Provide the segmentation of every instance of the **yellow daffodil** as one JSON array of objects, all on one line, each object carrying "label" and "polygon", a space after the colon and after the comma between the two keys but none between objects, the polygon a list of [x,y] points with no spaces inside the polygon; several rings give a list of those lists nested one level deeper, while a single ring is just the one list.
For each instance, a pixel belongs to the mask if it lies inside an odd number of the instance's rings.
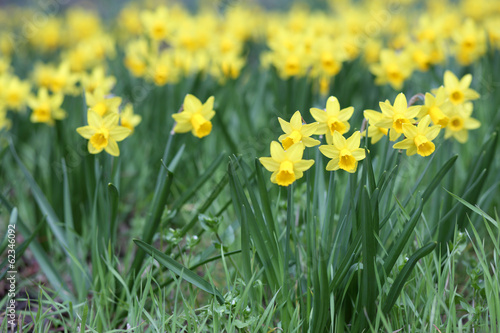
[{"label": "yellow daffodil", "polygon": [[422,156],[430,156],[435,150],[435,144],[431,141],[436,138],[440,130],[440,125],[429,126],[431,122],[431,117],[427,115],[421,119],[417,126],[407,123],[403,124],[403,131],[406,138],[400,142],[396,143],[393,147],[396,149],[406,149],[406,154],[409,156],[413,155],[417,153]]},{"label": "yellow daffodil", "polygon": [[415,122],[415,118],[421,110],[421,106],[407,106],[407,100],[404,94],[400,93],[396,98],[393,106],[387,99],[385,102],[380,102],[379,105],[383,114],[382,118],[374,124],[375,126],[389,129],[389,137],[391,141],[397,140],[403,132],[402,125],[406,123],[411,124]]},{"label": "yellow daffodil", "polygon": [[327,101],[325,111],[317,108],[311,108],[310,112],[314,119],[319,123],[315,134],[326,134],[327,142],[331,142],[332,135],[336,130],[341,134],[346,133],[350,128],[348,121],[351,117],[354,111],[354,107],[348,107],[341,110],[337,97],[330,96]]},{"label": "yellow daffodil", "polygon": [[484,28],[478,27],[474,21],[470,18],[465,21],[465,22],[460,28],[456,30],[452,37],[455,44],[455,48],[456,58],[459,63],[463,65],[469,65],[484,54],[487,48],[486,37],[486,32]]},{"label": "yellow daffodil", "polygon": [[445,130],[445,139],[452,137],[456,139],[459,143],[465,143],[468,139],[468,131],[479,128],[481,124],[479,121],[471,117],[473,106],[471,102],[468,102],[461,105],[456,106],[452,109],[448,115],[450,119],[448,125]]},{"label": "yellow daffodil", "polygon": [[365,159],[365,149],[359,148],[360,144],[360,132],[355,132],[347,139],[342,136],[338,131],[333,132],[332,145],[323,145],[319,147],[322,154],[331,159],[327,165],[325,170],[332,171],[340,169],[344,170],[350,173],[354,173],[357,168],[358,161]]},{"label": "yellow daffodil", "polygon": [[78,75],[72,72],[69,62],[65,61],[58,66],[58,68],[54,70],[50,78],[50,82],[49,87],[52,92],[57,93],[61,92],[66,94],[75,95],[81,92],[76,86],[79,79]]},{"label": "yellow daffodil", "polygon": [[425,105],[422,106],[420,114],[417,116],[422,117],[428,114],[431,118],[432,122],[436,125],[440,125],[443,130],[448,124],[450,118],[446,115],[451,107],[449,100],[446,95],[445,88],[441,86],[441,87],[436,90],[436,97],[429,93],[425,93]]},{"label": "yellow daffodil", "polygon": [[388,49],[383,49],[380,54],[380,62],[370,65],[370,71],[376,76],[375,83],[379,85],[383,85],[389,83],[394,89],[399,90],[401,89],[405,80],[411,76],[414,67],[412,63],[411,58],[407,52],[398,52]]},{"label": "yellow daffodil", "polygon": [[131,130],[131,134],[134,130],[137,125],[141,122],[142,118],[140,115],[134,114],[133,105],[130,103],[124,107],[120,114],[120,120],[121,126],[125,127]]},{"label": "yellow daffodil", "polygon": [[[368,137],[371,138],[371,143],[374,144],[378,142],[381,139],[389,133],[387,128],[378,127],[374,125],[383,117],[383,113],[372,110],[364,110],[364,118],[367,119],[369,125],[367,130],[368,132]],[[364,136],[367,134],[363,131],[360,135]]]},{"label": "yellow daffodil", "polygon": [[90,109],[87,114],[88,126],[85,126],[77,128],[77,132],[86,139],[89,139],[88,145],[88,149],[91,154],[96,154],[104,150],[112,156],[119,156],[120,152],[117,142],[124,140],[132,131],[128,128],[118,125],[119,117],[118,113],[110,113],[103,117],[94,111]]},{"label": "yellow daffodil", "polygon": [[467,101],[474,100],[481,96],[474,90],[469,88],[472,80],[472,75],[468,74],[464,76],[459,80],[452,72],[447,70],[444,75],[444,87],[447,95],[449,99],[454,105],[458,105],[463,103]]},{"label": "yellow daffodil", "polygon": [[269,171],[273,172],[271,176],[271,182],[275,183],[281,186],[288,186],[303,176],[303,172],[309,169],[314,164],[314,160],[303,160],[302,158],[305,147],[303,143],[297,143],[291,146],[285,151],[278,142],[273,141],[270,146],[271,157],[262,157],[259,159],[263,166]]},{"label": "yellow daffodil", "polygon": [[282,144],[284,149],[286,150],[294,144],[300,142],[304,143],[305,147],[312,147],[320,144],[320,141],[311,138],[310,136],[316,132],[319,123],[303,124],[301,115],[299,111],[296,111],[289,122],[287,122],[281,118],[278,118],[280,124],[282,129],[286,133],[279,137],[279,140]]},{"label": "yellow daffodil", "polygon": [[118,113],[118,109],[122,101],[121,97],[111,97],[107,96],[107,92],[102,89],[97,89],[92,93],[88,92],[87,91],[85,95],[88,108],[98,113],[101,116],[105,116],[106,114],[113,113]]},{"label": "yellow daffodil", "polygon": [[102,90],[106,94],[108,94],[116,83],[116,78],[113,76],[106,76],[106,74],[103,66],[98,66],[93,69],[91,73],[82,75],[81,79],[81,83],[86,92],[92,93],[98,88]]},{"label": "yellow daffodil", "polygon": [[40,88],[36,97],[34,96],[28,98],[28,105],[32,110],[30,118],[31,122],[37,123],[38,122],[45,123],[49,125],[53,125],[55,120],[59,120],[64,119],[66,116],[65,110],[60,109],[64,99],[64,95],[60,93],[58,94],[49,95],[49,94],[46,88]]},{"label": "yellow daffodil", "polygon": [[169,24],[173,20],[169,15],[167,8],[164,6],[160,6],[154,11],[145,11],[141,12],[140,17],[142,23],[146,31],[151,38],[156,41],[165,40],[168,36],[171,30]]},{"label": "yellow daffodil", "polygon": [[1,87],[0,92],[0,98],[3,98],[6,108],[15,111],[21,111],[25,109],[27,98],[30,92],[30,83],[26,81],[20,80],[17,76],[13,76],[6,74],[1,77],[0,84]]},{"label": "yellow daffodil", "polygon": [[183,112],[171,115],[177,123],[174,128],[174,132],[179,133],[185,133],[191,131],[193,135],[199,138],[204,137],[211,133],[212,125],[211,120],[215,114],[215,111],[213,110],[214,98],[213,96],[209,97],[203,105],[198,98],[190,94],[187,94],[184,100],[183,107]]}]

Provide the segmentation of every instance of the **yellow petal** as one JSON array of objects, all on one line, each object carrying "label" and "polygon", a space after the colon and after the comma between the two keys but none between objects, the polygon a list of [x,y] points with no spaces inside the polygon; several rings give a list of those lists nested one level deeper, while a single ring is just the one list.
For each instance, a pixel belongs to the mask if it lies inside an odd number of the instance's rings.
[{"label": "yellow petal", "polygon": [[95,111],[89,109],[87,114],[87,118],[88,124],[89,126],[98,128],[101,127],[102,121],[103,121],[102,117],[98,115]]},{"label": "yellow petal", "polygon": [[346,141],[347,148],[352,151],[360,147],[360,133],[361,132],[357,131],[353,133]]},{"label": "yellow petal", "polygon": [[278,120],[283,131],[284,132],[287,134],[291,132],[292,132],[292,126],[287,122],[283,119],[279,117],[278,116]]},{"label": "yellow petal", "polygon": [[409,138],[413,139],[418,133],[418,131],[417,127],[412,124],[406,123],[402,125],[403,132],[406,137]]},{"label": "yellow petal", "polygon": [[108,114],[103,118],[103,126],[109,129],[110,129],[117,125],[119,120],[119,115],[116,113],[113,112]]},{"label": "yellow petal", "polygon": [[278,142],[274,141],[272,141],[270,147],[270,149],[271,157],[277,161],[280,162],[286,159],[285,153],[282,147]]},{"label": "yellow petal", "polygon": [[332,145],[323,145],[319,147],[320,152],[324,155],[329,158],[333,158],[337,157],[338,160],[339,151],[340,153],[339,149],[338,149]]},{"label": "yellow petal", "polygon": [[90,126],[84,126],[76,129],[76,130],[82,137],[86,139],[90,139],[91,136],[95,134],[96,130],[96,129]]},{"label": "yellow petal", "polygon": [[359,161],[365,158],[366,157],[366,153],[364,149],[360,148],[357,149],[353,150],[352,149],[351,153],[354,158],[358,161]]},{"label": "yellow petal", "polygon": [[337,131],[335,131],[332,136],[333,138],[333,144],[336,148],[341,149],[345,147],[346,145],[346,139]]},{"label": "yellow petal", "polygon": [[199,111],[202,107],[202,105],[198,98],[190,94],[187,94],[184,100],[183,106],[184,110],[188,111],[189,112],[195,112]]},{"label": "yellow petal", "polygon": [[292,129],[300,129],[302,126],[302,119],[301,115],[299,111],[296,111],[292,117],[290,121],[290,125]]},{"label": "yellow petal", "polygon": [[408,149],[411,147],[415,147],[415,145],[413,139],[405,139],[393,145],[393,148],[396,149]]},{"label": "yellow petal", "polygon": [[119,156],[120,153],[118,145],[116,141],[109,137],[108,144],[105,148],[105,151],[111,155],[114,156]]},{"label": "yellow petal", "polygon": [[310,108],[310,112],[314,119],[317,121],[321,123],[325,123],[326,122],[328,117],[327,113],[323,110],[316,108]]},{"label": "yellow petal", "polygon": [[302,158],[305,147],[303,143],[299,142],[294,144],[290,147],[288,149],[285,153],[288,159],[293,162],[301,160]]},{"label": "yellow petal", "polygon": [[335,171],[339,169],[339,159],[338,157],[334,159],[333,159],[327,164],[326,169],[328,171]]},{"label": "yellow petal", "polygon": [[98,149],[93,146],[89,140],[88,145],[88,149],[91,154],[95,154],[99,153],[103,150],[102,148]]},{"label": "yellow petal", "polygon": [[280,165],[280,162],[277,161],[270,157],[262,157],[258,159],[264,167],[269,171],[273,172],[279,169]]},{"label": "yellow petal", "polygon": [[406,110],[408,106],[407,105],[407,101],[406,97],[403,93],[399,93],[401,94],[398,94],[394,103],[394,109],[400,112],[404,112],[404,110]]},{"label": "yellow petal", "polygon": [[[303,172],[304,171],[308,170],[314,163],[314,160],[301,160],[299,161],[294,163],[294,170]],[[299,177],[298,177],[296,178],[301,178]]]},{"label": "yellow petal", "polygon": [[340,106],[337,98],[333,96],[330,96],[327,101],[326,106],[326,113],[329,115],[336,115],[340,110]]},{"label": "yellow petal", "polygon": [[303,137],[308,137],[312,135],[316,132],[318,127],[318,123],[312,123],[310,124],[302,125],[301,132]]},{"label": "yellow petal", "polygon": [[119,142],[120,141],[121,141],[130,135],[132,131],[130,129],[123,126],[116,126],[109,131],[110,137],[110,138],[115,140]]},{"label": "yellow petal", "polygon": [[340,112],[337,118],[338,118],[338,120],[343,122],[348,121],[351,117],[354,111],[354,109],[353,107],[349,107],[340,111]]},{"label": "yellow petal", "polygon": [[[213,110],[214,101],[214,97],[212,96],[211,95],[203,105],[202,107],[201,114],[208,120],[212,119],[210,118],[212,117],[208,118],[207,117]],[[215,115],[215,112],[214,113]]]},{"label": "yellow petal", "polygon": [[458,79],[457,78],[451,71],[447,70],[444,75],[444,84],[446,88],[452,88],[458,85],[459,83]]}]

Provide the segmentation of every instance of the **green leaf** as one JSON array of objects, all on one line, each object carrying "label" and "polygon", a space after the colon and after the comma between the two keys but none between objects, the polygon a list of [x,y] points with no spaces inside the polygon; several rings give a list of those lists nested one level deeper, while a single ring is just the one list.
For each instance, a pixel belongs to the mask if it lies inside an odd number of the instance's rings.
[{"label": "green leaf", "polygon": [[390,312],[396,301],[399,295],[411,273],[414,267],[420,259],[424,257],[433,251],[437,244],[436,242],[432,242],[422,247],[413,254],[403,268],[394,282],[384,303],[383,311],[386,315]]},{"label": "green leaf", "polygon": [[225,301],[222,295],[214,286],[210,285],[207,281],[203,279],[195,273],[184,266],[150,245],[138,239],[133,239],[134,243],[148,254],[153,257],[156,261],[182,278],[188,282],[205,291],[215,296],[220,304],[223,305]]}]

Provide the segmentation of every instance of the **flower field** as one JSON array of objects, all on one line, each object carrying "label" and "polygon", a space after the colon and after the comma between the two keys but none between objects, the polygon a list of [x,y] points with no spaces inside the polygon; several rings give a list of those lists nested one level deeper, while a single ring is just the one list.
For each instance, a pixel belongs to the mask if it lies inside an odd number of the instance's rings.
[{"label": "flower field", "polygon": [[343,0],[300,2],[233,0],[225,1],[152,1],[110,2],[48,0],[0,5],[0,332],[500,332],[500,219],[497,212],[500,202],[500,164],[498,140],[500,117],[500,1]]}]

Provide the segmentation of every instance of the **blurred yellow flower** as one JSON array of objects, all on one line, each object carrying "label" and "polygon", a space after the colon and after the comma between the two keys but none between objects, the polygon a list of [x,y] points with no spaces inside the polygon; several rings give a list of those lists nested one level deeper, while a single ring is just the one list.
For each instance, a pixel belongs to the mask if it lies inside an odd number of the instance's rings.
[{"label": "blurred yellow flower", "polygon": [[129,102],[123,109],[120,113],[120,120],[121,126],[125,127],[131,130],[131,134],[134,130],[137,125],[142,121],[142,117],[140,115],[134,114],[133,105]]},{"label": "blurred yellow flower", "polygon": [[482,125],[479,121],[471,117],[473,110],[473,106],[471,102],[469,102],[453,107],[449,113],[449,121],[448,125],[445,130],[445,139],[452,137],[456,139],[459,143],[465,143],[468,139],[468,131],[479,128]]},{"label": "blurred yellow flower", "polygon": [[43,87],[39,89],[37,96],[32,96],[28,98],[28,105],[32,110],[30,118],[31,122],[35,123],[39,122],[48,124],[49,125],[53,125],[55,120],[59,120],[64,119],[66,116],[65,110],[60,109],[64,99],[64,95],[61,93],[49,95],[48,90]]},{"label": "blurred yellow flower", "polygon": [[404,81],[410,77],[413,71],[414,65],[408,53],[404,51],[399,52],[389,49],[383,49],[380,54],[380,62],[370,65],[370,71],[376,76],[375,81],[376,84],[381,85],[389,83],[394,89],[399,90],[402,88]]},{"label": "blurred yellow flower", "polygon": [[83,137],[89,140],[88,145],[88,149],[91,154],[96,154],[104,150],[112,156],[119,156],[120,152],[117,142],[124,140],[132,131],[128,128],[118,125],[119,117],[118,113],[110,113],[103,117],[90,109],[87,114],[88,126],[79,127],[76,131]]},{"label": "blurred yellow flower", "polygon": [[121,97],[109,97],[106,91],[102,89],[96,89],[93,93],[87,92],[85,94],[87,105],[90,109],[97,113],[101,116],[104,116],[110,113],[117,113],[120,105],[122,101]]},{"label": "blurred yellow flower", "polygon": [[211,133],[212,125],[211,120],[215,114],[215,111],[213,110],[214,98],[213,96],[209,97],[203,105],[198,98],[190,94],[187,94],[184,100],[183,107],[183,112],[171,115],[176,122],[174,129],[174,132],[179,133],[185,133],[191,131],[193,135],[199,138],[204,137]]},{"label": "blurred yellow flower", "polygon": [[403,131],[406,138],[400,142],[396,143],[393,147],[396,149],[406,149],[406,154],[409,156],[413,155],[417,153],[422,156],[430,156],[435,150],[435,144],[431,141],[436,138],[440,130],[440,125],[429,126],[431,122],[431,117],[428,114],[419,121],[417,126],[407,123],[403,124]]},{"label": "blurred yellow flower", "polygon": [[154,11],[144,11],[140,13],[140,18],[143,25],[146,31],[151,38],[156,41],[165,40],[168,36],[171,31],[169,24],[172,20],[168,12],[168,9],[164,6],[160,6]]},{"label": "blurred yellow flower", "polygon": [[463,103],[467,101],[474,100],[481,96],[474,90],[469,88],[472,80],[472,75],[468,74],[464,76],[459,80],[451,71],[447,70],[444,75],[444,85],[445,91],[449,99],[454,105],[458,105]]},{"label": "blurred yellow flower", "polygon": [[358,161],[365,159],[365,149],[359,148],[360,144],[360,132],[357,131],[352,134],[353,135],[346,140],[337,130],[333,134],[333,138],[332,145],[323,145],[318,148],[322,154],[331,159],[327,165],[325,170],[332,171],[340,169],[344,170],[350,173],[354,173],[357,168]]},{"label": "blurred yellow flower", "polygon": [[275,183],[281,186],[288,186],[303,176],[303,172],[309,169],[314,164],[314,160],[303,160],[302,158],[305,147],[303,143],[297,143],[291,146],[285,151],[278,142],[273,141],[270,146],[271,157],[261,157],[259,160],[267,170],[273,172],[271,176],[271,182]]},{"label": "blurred yellow flower", "polygon": [[278,118],[280,124],[282,129],[286,133],[279,137],[279,140],[282,144],[284,149],[286,150],[294,144],[301,142],[307,147],[312,147],[320,144],[320,141],[311,138],[310,136],[316,132],[319,123],[303,124],[301,114],[297,110],[291,118],[290,122],[287,122],[281,118]]},{"label": "blurred yellow flower", "polygon": [[0,100],[3,100],[6,108],[15,111],[22,111],[24,110],[31,87],[29,82],[21,80],[15,75],[6,74],[0,77]]}]

